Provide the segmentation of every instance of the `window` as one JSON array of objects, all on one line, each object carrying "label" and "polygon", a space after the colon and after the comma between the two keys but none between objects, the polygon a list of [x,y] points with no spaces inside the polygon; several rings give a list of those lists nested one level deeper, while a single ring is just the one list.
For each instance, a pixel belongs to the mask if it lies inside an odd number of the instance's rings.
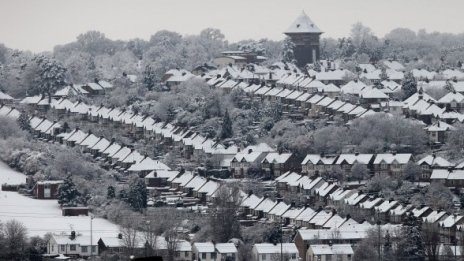
[{"label": "window", "polygon": [[332,261],[332,255],[326,255],[325,257],[327,258],[324,260],[328,261]]},{"label": "window", "polygon": [[51,250],[53,253],[54,249],[54,245],[51,245]]},{"label": "window", "polygon": [[262,260],[266,260],[267,259],[267,255],[266,254],[262,254]]},{"label": "window", "polygon": [[72,244],[74,245],[69,245],[70,247],[70,251],[76,251],[76,245]]},{"label": "window", "polygon": [[91,248],[93,253],[97,252],[96,247],[97,246],[92,246]]},{"label": "window", "polygon": [[206,259],[206,253],[202,253],[202,258],[205,259]]},{"label": "window", "polygon": [[81,246],[81,252],[84,252],[82,253],[87,252],[88,252],[88,246]]},{"label": "window", "polygon": [[292,259],[297,259],[296,253],[293,253],[291,256]]},{"label": "window", "polygon": [[340,255],[335,256],[337,257],[337,261],[343,261],[343,257],[344,256]]},{"label": "window", "polygon": [[211,259],[216,259],[216,253],[211,253],[210,256],[211,254]]},{"label": "window", "polygon": [[65,251],[65,245],[60,245],[60,251],[63,252]]}]

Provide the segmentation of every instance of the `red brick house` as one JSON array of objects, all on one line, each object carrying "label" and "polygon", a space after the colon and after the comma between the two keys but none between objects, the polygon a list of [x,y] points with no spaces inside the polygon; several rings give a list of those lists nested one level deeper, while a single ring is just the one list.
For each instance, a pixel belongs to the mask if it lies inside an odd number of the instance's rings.
[{"label": "red brick house", "polygon": [[63,182],[62,180],[49,180],[47,181],[41,181],[37,182],[33,189],[33,195],[38,199],[57,199],[58,195],[59,187]]}]

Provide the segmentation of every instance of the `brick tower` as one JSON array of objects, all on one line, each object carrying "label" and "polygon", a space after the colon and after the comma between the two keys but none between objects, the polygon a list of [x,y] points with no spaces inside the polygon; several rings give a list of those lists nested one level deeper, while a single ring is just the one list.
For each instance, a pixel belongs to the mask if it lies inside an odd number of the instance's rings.
[{"label": "brick tower", "polygon": [[295,45],[294,51],[294,55],[298,66],[303,67],[307,64],[314,63],[320,59],[320,52],[319,45],[320,36],[323,32],[318,28],[306,14],[304,10],[299,17],[294,21],[284,33],[285,34],[290,37],[292,41]]}]

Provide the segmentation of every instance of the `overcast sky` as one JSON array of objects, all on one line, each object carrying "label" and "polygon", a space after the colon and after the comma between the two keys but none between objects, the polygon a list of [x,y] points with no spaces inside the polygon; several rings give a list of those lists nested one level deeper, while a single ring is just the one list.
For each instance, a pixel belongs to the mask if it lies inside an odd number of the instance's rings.
[{"label": "overcast sky", "polygon": [[379,37],[398,27],[404,27],[416,30],[424,28],[429,32],[434,31],[460,33],[464,32],[464,18],[462,14],[464,7],[464,0],[129,0],[0,0],[0,41],[9,47],[35,51],[51,50],[55,45],[74,41],[78,34],[91,30],[102,31],[108,38],[125,40],[135,38],[147,39],[158,30],[166,29],[185,34],[197,34],[203,29],[209,27],[219,28],[230,42],[246,39],[257,39],[266,38],[278,40],[284,37],[282,33],[300,13],[303,9],[323,31],[325,36],[340,37],[349,35],[351,25],[359,21],[371,28]]}]

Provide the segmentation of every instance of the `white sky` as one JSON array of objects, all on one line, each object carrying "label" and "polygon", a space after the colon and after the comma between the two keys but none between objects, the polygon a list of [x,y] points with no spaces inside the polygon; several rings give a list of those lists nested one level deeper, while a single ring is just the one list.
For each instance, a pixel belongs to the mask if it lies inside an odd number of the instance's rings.
[{"label": "white sky", "polygon": [[352,24],[359,21],[371,28],[379,37],[398,27],[404,27],[416,30],[424,28],[429,32],[434,31],[457,33],[464,33],[464,17],[461,12],[464,8],[464,0],[129,0],[0,0],[0,41],[9,47],[35,51],[51,50],[55,45],[73,41],[78,34],[91,30],[102,31],[108,38],[125,40],[136,38],[147,39],[158,30],[166,29],[185,34],[197,34],[203,29],[209,27],[219,28],[230,42],[246,39],[256,39],[267,38],[276,40],[283,39],[283,32],[303,9],[317,25],[325,32],[324,36],[337,37],[348,36]]}]

